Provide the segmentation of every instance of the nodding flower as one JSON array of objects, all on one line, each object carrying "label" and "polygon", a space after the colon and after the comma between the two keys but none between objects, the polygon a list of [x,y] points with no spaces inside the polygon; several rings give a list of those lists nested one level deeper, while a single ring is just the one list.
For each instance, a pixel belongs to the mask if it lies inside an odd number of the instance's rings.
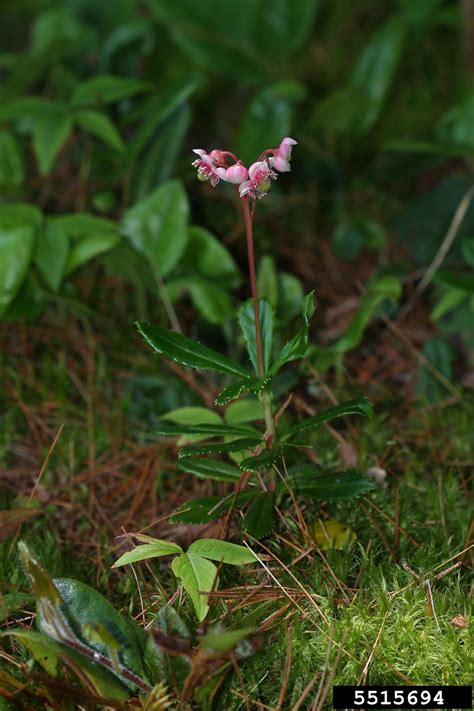
[{"label": "nodding flower", "polygon": [[226,178],[226,169],[223,167],[217,167],[211,156],[202,149],[193,149],[193,152],[200,156],[200,158],[194,161],[192,165],[197,168],[198,179],[202,181],[209,181],[214,188],[222,178],[225,182]]},{"label": "nodding flower", "polygon": [[197,168],[198,180],[207,181],[214,187],[222,180],[237,185],[239,189],[240,198],[260,199],[270,191],[272,181],[277,179],[277,172],[287,172],[291,170],[290,165],[292,147],[298,143],[290,137],[285,137],[276,149],[265,149],[259,159],[248,168],[231,152],[218,149],[214,149],[208,153],[202,149],[194,149],[194,152],[200,157],[191,164]]},{"label": "nodding flower", "polygon": [[267,160],[254,162],[250,167],[248,173],[249,179],[240,184],[239,191],[241,197],[250,197],[254,199],[259,199],[265,196],[271,188],[271,180],[276,180],[277,176],[275,172],[271,168]]},{"label": "nodding flower", "polygon": [[276,170],[280,172],[287,172],[291,170],[290,163],[292,150],[292,146],[298,144],[295,140],[289,137],[283,139],[275,153],[274,157],[269,159],[270,165]]}]

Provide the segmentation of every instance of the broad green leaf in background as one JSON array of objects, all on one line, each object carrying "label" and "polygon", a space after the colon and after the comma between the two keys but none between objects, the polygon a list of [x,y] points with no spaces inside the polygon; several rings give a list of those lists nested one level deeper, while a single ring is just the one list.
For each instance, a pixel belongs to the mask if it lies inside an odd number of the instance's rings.
[{"label": "broad green leaf in background", "polygon": [[227,292],[222,288],[209,281],[194,277],[188,280],[187,287],[190,293],[192,301],[196,310],[204,316],[210,323],[217,324],[222,324],[232,317],[234,313],[232,302]]},{"label": "broad green leaf in background", "polygon": [[258,291],[262,298],[267,298],[276,310],[278,303],[278,273],[274,257],[269,255],[265,255],[260,258],[258,267],[257,280]]},{"label": "broad green leaf in background", "polygon": [[98,233],[98,234],[85,237],[75,242],[71,247],[66,266],[66,274],[69,274],[81,265],[99,255],[109,251],[119,243],[121,239],[119,233],[109,232]]},{"label": "broad green leaf in background", "polygon": [[35,118],[33,126],[33,146],[38,162],[40,171],[42,175],[47,175],[50,171],[59,152],[72,132],[73,126],[73,121],[71,116],[65,109],[53,110],[50,114]]},{"label": "broad green leaf in background", "polygon": [[88,106],[96,104],[101,105],[112,103],[140,94],[149,92],[153,88],[153,84],[143,80],[130,77],[110,75],[111,74],[99,74],[77,84],[72,97],[72,103],[78,105],[84,105]]},{"label": "broad green leaf in background", "polygon": [[196,341],[176,332],[170,331],[161,327],[143,323],[137,323],[138,330],[148,344],[157,352],[179,363],[188,367],[214,370],[221,373],[243,377],[247,380],[251,379],[250,375],[237,363]]},{"label": "broad green leaf in background", "polygon": [[82,110],[75,112],[73,116],[75,121],[82,129],[91,134],[112,148],[120,152],[124,150],[125,146],[119,133],[115,126],[110,119],[105,113],[92,109],[90,110]]},{"label": "broad green leaf in background", "polygon": [[191,544],[187,552],[189,554],[196,554],[202,557],[215,561],[238,566],[255,563],[256,559],[255,555],[247,547],[216,539],[200,539]]},{"label": "broad green leaf in background", "polygon": [[2,316],[20,289],[29,267],[33,252],[35,233],[35,226],[15,216],[6,214],[0,208],[0,317]]},{"label": "broad green leaf in background", "polygon": [[247,423],[264,418],[264,409],[262,403],[256,398],[250,397],[234,403],[227,407],[224,413],[224,419],[230,424],[234,424]]},{"label": "broad green leaf in background", "polygon": [[210,231],[198,226],[190,226],[188,230],[189,239],[182,261],[182,265],[188,265],[203,275],[224,286],[226,285],[237,286],[240,280],[239,270],[230,252]]},{"label": "broad green leaf in background", "polygon": [[208,593],[217,588],[217,569],[214,564],[198,555],[190,553],[183,554],[173,559],[172,566],[173,573],[180,579],[184,588],[191,598],[198,620],[201,621],[205,619],[209,609],[207,596],[200,593]]},{"label": "broad green leaf in background", "polygon": [[[426,341],[422,349],[422,353],[435,368],[447,381],[451,381],[453,374],[453,370],[454,352],[451,346],[442,337],[434,336]],[[448,397],[449,391],[437,375],[425,365],[421,365],[417,391],[429,402],[436,402]]]},{"label": "broad green leaf in background", "polygon": [[472,127],[474,119],[474,90],[467,93],[459,104],[449,109],[447,113],[441,118],[436,129],[437,136],[442,143],[449,145],[453,145],[465,150],[474,150],[474,138],[472,132]]},{"label": "broad green leaf in background", "polygon": [[314,465],[300,464],[291,468],[289,472],[289,482],[294,487],[295,491],[314,500],[331,502],[342,500],[347,500],[361,496],[375,489],[375,483],[359,472],[351,470],[342,472],[333,472],[329,474],[322,474]]},{"label": "broad green leaf in background", "polygon": [[[249,299],[242,304],[238,311],[238,319],[247,347],[248,353],[256,374],[260,375],[258,365],[255,317],[253,305],[253,301]],[[265,372],[267,372],[270,362],[273,343],[274,317],[274,310],[270,303],[267,299],[259,299],[259,308],[260,326],[262,342],[263,360]]]},{"label": "broad green leaf in background", "polygon": [[170,181],[163,184],[144,199],[125,212],[122,224],[123,232],[137,251],[147,258],[152,268],[164,277],[168,275],[178,263],[185,249],[188,237],[187,225],[189,209],[186,194],[181,184],[177,181]]},{"label": "broad green leaf in background", "polygon": [[244,113],[236,141],[236,152],[244,162],[249,163],[255,160],[262,151],[262,147],[278,147],[282,138],[290,134],[295,105],[303,100],[306,95],[306,89],[304,85],[296,81],[287,80],[266,87],[255,96]]},{"label": "broad green leaf in background", "polygon": [[125,553],[111,566],[115,568],[128,564],[153,558],[178,554],[182,552],[181,546],[171,542],[157,539],[156,542],[139,545],[132,550]]},{"label": "broad green leaf in background", "polygon": [[35,17],[31,27],[30,44],[32,53],[38,55],[59,47],[66,47],[70,52],[72,48],[80,47],[89,42],[92,34],[90,28],[84,23],[79,18],[70,8],[60,6],[47,8]]},{"label": "broad green leaf in background", "polygon": [[330,408],[314,416],[309,417],[294,425],[287,431],[283,437],[283,441],[291,440],[293,437],[301,432],[311,429],[324,423],[346,415],[356,414],[371,418],[373,411],[373,405],[365,398],[360,398],[347,401],[339,405]]},{"label": "broad green leaf in background", "polygon": [[370,284],[366,293],[363,297],[357,313],[349,326],[341,338],[331,345],[331,350],[336,353],[345,353],[357,347],[361,340],[365,329],[368,323],[373,319],[382,303],[388,299],[390,301],[395,304],[401,296],[401,283],[399,279],[393,276],[386,275],[378,278]]},{"label": "broad green leaf in background", "polygon": [[48,287],[54,292],[58,291],[65,273],[70,247],[69,237],[55,218],[51,218],[46,221],[43,229],[39,233],[37,238],[34,258],[36,266],[44,279]]},{"label": "broad green leaf in background", "polygon": [[210,432],[204,427],[204,431],[191,431],[194,427],[205,426],[210,424],[216,426],[222,425],[222,420],[218,413],[203,407],[193,407],[189,406],[175,409],[161,415],[161,419],[174,423],[174,426],[167,423],[159,423],[156,433],[164,435],[169,434],[181,434],[186,436],[178,441],[178,447],[190,441],[190,436],[206,435]]},{"label": "broad green leaf in background", "polygon": [[304,299],[301,306],[302,316],[303,314],[304,325],[291,340],[287,342],[278,355],[276,359],[272,364],[269,371],[270,375],[274,376],[284,364],[293,360],[300,358],[304,356],[308,347],[309,328],[310,322],[316,307],[315,303],[314,292],[310,292]]},{"label": "broad green leaf in background", "polygon": [[263,492],[256,496],[244,518],[244,529],[249,535],[258,540],[267,536],[271,533],[275,523],[275,497],[273,492]]},{"label": "broad green leaf in background", "polygon": [[24,170],[24,162],[23,153],[20,144],[12,133],[8,131],[0,131],[0,187],[4,190],[14,190],[21,186],[24,180],[25,171]]},{"label": "broad green leaf in background", "polygon": [[178,463],[178,468],[200,478],[209,479],[219,481],[230,481],[234,483],[238,482],[243,473],[236,467],[220,460],[215,460],[202,457],[186,457]]},{"label": "broad green leaf in background", "polygon": [[358,256],[363,248],[368,247],[374,249],[380,249],[385,244],[386,238],[386,234],[381,225],[369,219],[363,215],[359,214],[344,220],[338,224],[332,235],[332,242],[335,254],[340,258],[346,260],[351,260]]}]

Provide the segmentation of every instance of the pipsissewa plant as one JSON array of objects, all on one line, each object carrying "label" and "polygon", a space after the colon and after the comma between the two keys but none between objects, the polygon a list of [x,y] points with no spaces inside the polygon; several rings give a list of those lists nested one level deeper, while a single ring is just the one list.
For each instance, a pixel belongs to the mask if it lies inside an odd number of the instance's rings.
[{"label": "pipsissewa plant", "polygon": [[[244,529],[257,539],[266,535],[272,530],[274,505],[277,499],[287,494],[286,482],[276,481],[274,474],[284,457],[290,464],[290,483],[297,492],[315,499],[326,501],[351,498],[369,491],[374,485],[361,474],[354,471],[327,474],[297,457],[299,449],[310,446],[299,439],[301,434],[341,416],[355,414],[371,416],[373,406],[364,398],[348,401],[301,421],[286,429],[280,425],[281,409],[277,408],[272,392],[272,381],[286,363],[302,358],[307,351],[310,321],[315,309],[313,291],[305,297],[301,306],[303,325],[275,357],[273,351],[274,312],[269,300],[258,297],[254,250],[253,223],[258,201],[267,195],[279,172],[290,172],[291,151],[296,142],[288,137],[283,139],[278,148],[264,150],[257,161],[248,168],[232,152],[214,149],[209,154],[200,148],[194,151],[199,157],[194,163],[200,180],[207,181],[214,187],[221,181],[229,182],[237,187],[242,206],[246,232],[251,298],[240,306],[237,315],[254,372],[250,371],[239,363],[179,333],[144,323],[137,323],[138,329],[148,344],[158,353],[190,368],[213,370],[234,379],[219,394],[214,402],[218,406],[224,406],[243,395],[257,396],[262,406],[255,408],[255,422],[240,424],[198,422],[194,424],[161,424],[157,433],[166,436],[198,436],[201,442],[181,447],[179,454],[179,468],[201,477],[234,483],[234,493],[226,497],[210,497],[189,502],[172,516],[172,522],[203,523],[220,517],[233,507],[249,506],[244,521]],[[206,455],[219,455],[225,453],[239,459],[239,466]],[[258,472],[264,491],[257,493],[251,476]],[[265,428],[258,427],[263,408]]]}]

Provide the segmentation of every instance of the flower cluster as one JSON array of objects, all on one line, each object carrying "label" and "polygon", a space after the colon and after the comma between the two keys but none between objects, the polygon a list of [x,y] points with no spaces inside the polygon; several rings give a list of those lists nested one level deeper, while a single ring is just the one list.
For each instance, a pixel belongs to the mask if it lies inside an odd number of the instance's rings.
[{"label": "flower cluster", "polygon": [[[292,147],[298,142],[287,136],[282,141],[277,149],[266,149],[257,161],[248,168],[231,152],[215,149],[208,153],[202,149],[194,149],[194,152],[200,157],[191,164],[197,169],[198,180],[207,181],[214,187],[222,180],[239,186],[240,198],[246,198],[259,199],[265,196],[271,188],[271,181],[277,180],[277,172],[287,172],[291,170],[290,165]],[[229,159],[234,162],[229,165]]]}]

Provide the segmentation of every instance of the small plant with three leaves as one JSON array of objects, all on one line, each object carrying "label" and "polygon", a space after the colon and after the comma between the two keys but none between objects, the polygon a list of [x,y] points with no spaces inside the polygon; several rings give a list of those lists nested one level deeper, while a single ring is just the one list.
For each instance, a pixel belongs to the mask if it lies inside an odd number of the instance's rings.
[{"label": "small plant with three leaves", "polygon": [[[185,423],[180,416],[169,422],[163,419],[156,433],[163,436],[179,436],[188,443],[179,450],[179,468],[198,477],[231,483],[234,487],[226,497],[208,497],[189,501],[171,516],[172,523],[205,523],[225,516],[230,517],[236,508],[246,509],[243,521],[244,530],[254,538],[259,539],[269,534],[273,528],[275,505],[288,495],[288,487],[316,501],[331,501],[356,497],[371,490],[374,485],[358,471],[324,472],[301,458],[300,450],[312,446],[303,439],[312,429],[342,416],[356,414],[370,417],[373,408],[366,398],[349,400],[289,426],[284,426],[281,416],[286,403],[279,407],[272,393],[272,384],[279,371],[288,363],[304,357],[308,348],[310,321],[315,310],[314,292],[309,293],[301,303],[302,326],[278,353],[274,353],[274,311],[269,299],[258,297],[254,250],[253,222],[259,200],[267,195],[279,172],[290,172],[291,151],[296,142],[287,136],[276,149],[266,149],[248,169],[232,152],[215,149],[208,153],[200,148],[194,151],[199,157],[194,162],[200,180],[207,181],[214,187],[222,180],[237,186],[242,205],[246,232],[251,298],[240,305],[237,316],[253,370],[178,332],[145,323],[137,323],[138,329],[145,340],[156,352],[186,367],[216,371],[230,379],[214,401],[220,408],[239,398],[247,397],[249,405],[245,418],[226,418],[232,406],[227,409],[222,420],[215,412],[207,413],[201,408],[195,410],[205,414],[200,419]],[[229,455],[233,463],[223,460],[220,455]]]}]

